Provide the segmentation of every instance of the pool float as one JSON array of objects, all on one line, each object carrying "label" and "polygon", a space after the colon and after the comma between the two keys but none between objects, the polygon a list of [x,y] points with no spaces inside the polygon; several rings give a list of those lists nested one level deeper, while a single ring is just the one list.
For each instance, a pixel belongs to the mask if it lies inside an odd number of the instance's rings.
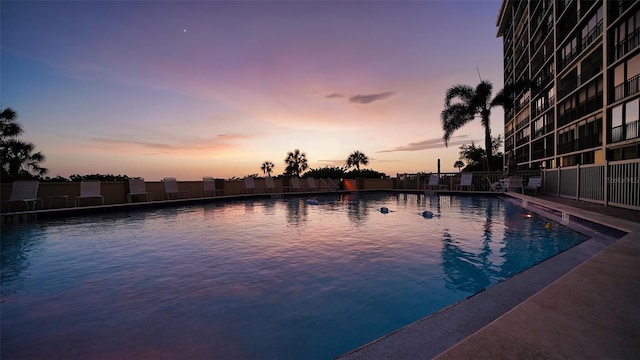
[{"label": "pool float", "polygon": [[306,202],[307,204],[312,205],[318,205],[321,203],[316,199],[307,199]]},{"label": "pool float", "polygon": [[430,211],[427,210],[422,212],[422,216],[425,218],[431,218],[435,215]]},{"label": "pool float", "polygon": [[381,207],[380,210],[381,213],[385,214],[390,212],[390,210],[386,207]]}]

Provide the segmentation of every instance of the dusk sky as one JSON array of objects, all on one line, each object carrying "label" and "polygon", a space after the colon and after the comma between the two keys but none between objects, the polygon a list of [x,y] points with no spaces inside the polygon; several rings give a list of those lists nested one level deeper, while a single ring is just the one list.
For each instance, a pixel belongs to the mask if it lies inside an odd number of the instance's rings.
[{"label": "dusk sky", "polygon": [[[350,153],[358,149],[370,158],[368,168],[389,174],[435,171],[440,157],[443,171],[454,171],[460,144],[484,144],[480,120],[461,129],[445,149],[439,117],[446,88],[458,83],[476,86],[480,75],[494,84],[494,95],[502,86],[502,40],[496,37],[496,21],[501,1],[1,1],[1,49],[0,108],[14,108],[24,129],[23,140],[34,143],[47,159],[42,165],[50,170],[47,176],[102,173],[143,177],[152,182],[171,175],[181,180],[198,180],[205,176],[224,178],[259,173],[264,160],[275,163],[274,175],[284,172],[286,153],[298,149],[306,153],[310,167],[343,166]],[[493,135],[503,134],[503,109],[494,108],[491,119]]]}]

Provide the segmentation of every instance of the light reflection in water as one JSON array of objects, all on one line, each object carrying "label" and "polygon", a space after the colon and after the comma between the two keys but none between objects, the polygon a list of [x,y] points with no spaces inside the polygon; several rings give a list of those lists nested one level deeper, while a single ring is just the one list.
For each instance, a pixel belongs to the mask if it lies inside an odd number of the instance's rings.
[{"label": "light reflection in water", "polygon": [[[524,218],[522,209],[497,199],[397,194],[340,195],[317,195],[318,205],[307,204],[303,198],[259,199],[70,219],[2,229],[2,313],[3,355],[28,358],[154,357],[197,358],[207,357],[276,359],[293,358],[332,358],[447,306],[585,239],[559,225],[546,229],[546,220],[538,216]],[[439,216],[427,220],[420,215],[426,209]],[[387,214],[380,213],[381,206],[393,210]]]}]

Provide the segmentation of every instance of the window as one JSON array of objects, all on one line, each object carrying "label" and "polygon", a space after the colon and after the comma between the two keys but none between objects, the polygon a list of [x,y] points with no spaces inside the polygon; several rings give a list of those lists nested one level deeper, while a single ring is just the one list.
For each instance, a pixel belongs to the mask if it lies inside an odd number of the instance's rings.
[{"label": "window", "polygon": [[612,110],[612,118],[611,122],[613,123],[611,125],[613,129],[613,127],[617,127],[622,125],[622,120],[623,116],[622,111],[624,106],[620,105],[615,107]]},{"label": "window", "polygon": [[614,87],[623,84],[625,79],[624,72],[624,64],[620,64],[615,68],[614,73]]},{"label": "window", "polygon": [[640,120],[639,119],[639,100],[635,100],[625,104],[625,123],[628,124],[632,122]]}]

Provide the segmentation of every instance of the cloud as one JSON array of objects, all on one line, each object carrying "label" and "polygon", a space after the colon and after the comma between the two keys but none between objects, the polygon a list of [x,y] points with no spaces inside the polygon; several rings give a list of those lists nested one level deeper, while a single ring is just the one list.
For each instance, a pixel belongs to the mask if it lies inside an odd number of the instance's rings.
[{"label": "cloud", "polygon": [[377,101],[385,99],[395,94],[394,90],[393,91],[385,92],[376,94],[362,95],[357,95],[351,96],[349,101],[350,103],[367,104]]},{"label": "cloud", "polygon": [[111,146],[118,145],[122,146],[127,145],[131,145],[146,148],[169,151],[181,150],[222,149],[232,147],[231,143],[235,141],[240,141],[253,138],[251,136],[239,134],[220,134],[210,138],[190,139],[183,139],[177,143],[165,143],[149,141],[114,138],[101,138],[101,137],[89,139],[94,142],[106,144]]},{"label": "cloud", "polygon": [[[406,145],[400,146],[390,149],[378,151],[376,152],[379,153],[399,152],[408,151],[419,151],[431,149],[437,149],[445,147],[444,142],[441,138],[436,138],[410,143]],[[479,140],[469,140],[467,135],[453,136],[448,143],[449,147],[456,145],[461,145],[467,143],[471,141],[479,142]]]},{"label": "cloud", "polygon": [[344,96],[343,94],[337,93],[333,93],[331,94],[326,96],[326,98],[343,98]]}]

